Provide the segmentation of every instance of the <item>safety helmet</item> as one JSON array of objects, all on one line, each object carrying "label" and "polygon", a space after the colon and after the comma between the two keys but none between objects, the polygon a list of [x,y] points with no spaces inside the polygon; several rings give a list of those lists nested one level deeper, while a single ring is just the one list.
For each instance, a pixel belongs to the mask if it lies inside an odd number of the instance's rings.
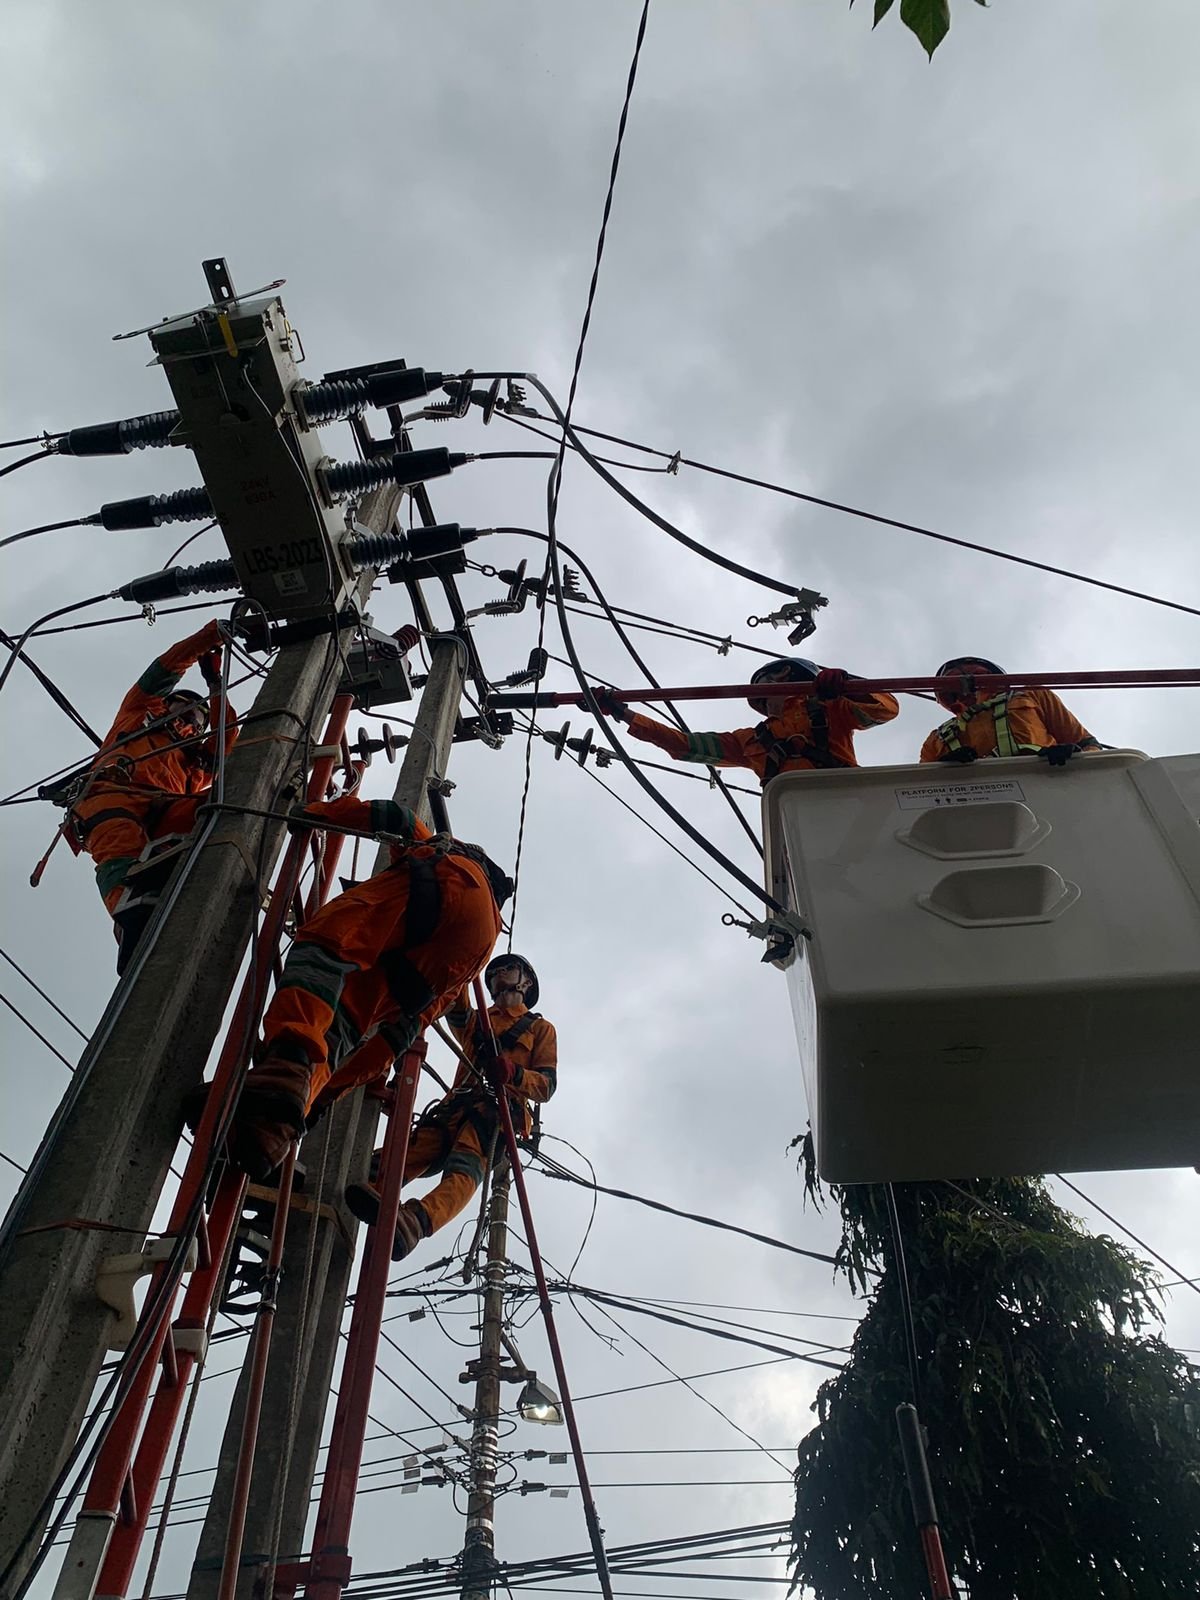
[{"label": "safety helmet", "polygon": [[494,972],[505,967],[515,965],[521,968],[529,980],[529,987],[525,996],[525,1003],[531,1008],[536,1004],[540,993],[539,981],[532,965],[527,959],[515,952],[493,957],[485,969],[484,980],[490,991],[490,979]]},{"label": "safety helmet", "polygon": [[[976,655],[965,655],[947,660],[937,669],[936,676],[941,677],[949,675],[961,668],[971,665],[982,667],[995,674],[1004,675],[1004,668],[986,658]],[[938,702],[948,709],[962,702],[961,697],[939,690],[936,695]]]},{"label": "safety helmet", "polygon": [[203,716],[203,725],[207,727],[209,719],[209,707],[207,699],[202,695],[193,691],[185,689],[174,689],[164,696],[168,718],[175,712],[175,708],[181,706],[196,706],[201,712]]},{"label": "safety helmet", "polygon": [[[776,658],[763,664],[751,676],[751,684],[766,680],[780,682],[814,681],[821,669],[818,664],[806,658]],[[748,702],[752,708],[764,715],[770,710],[771,702],[765,699],[751,697]],[[787,678],[779,677],[780,668],[788,669]]]},{"label": "safety helmet", "polygon": [[963,655],[944,662],[937,670],[935,675],[941,677],[949,674],[957,668],[973,663],[986,668],[991,672],[1003,676],[1006,670],[996,663],[978,655]]}]

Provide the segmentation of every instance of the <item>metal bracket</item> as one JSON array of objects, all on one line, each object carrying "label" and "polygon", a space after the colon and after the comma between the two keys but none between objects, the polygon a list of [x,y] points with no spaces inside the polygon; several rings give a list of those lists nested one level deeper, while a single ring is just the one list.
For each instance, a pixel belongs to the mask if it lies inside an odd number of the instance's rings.
[{"label": "metal bracket", "polygon": [[[174,1235],[147,1242],[139,1252],[123,1253],[106,1258],[98,1265],[94,1286],[97,1297],[117,1314],[117,1322],[108,1332],[108,1348],[117,1351],[126,1349],[136,1328],[137,1314],[134,1302],[134,1287],[140,1278],[152,1272],[156,1266],[170,1259],[177,1245]],[[183,1270],[190,1273],[196,1269],[199,1257],[197,1241],[194,1236],[188,1243]]]},{"label": "metal bracket", "polygon": [[798,952],[798,939],[812,940],[813,932],[796,913],[785,911],[770,914],[762,921],[744,921],[727,912],[721,918],[723,925],[740,927],[746,931],[748,936],[766,941],[767,947],[761,960],[784,970],[792,964]]},{"label": "metal bracket", "polygon": [[802,589],[797,592],[798,599],[763,617],[751,616],[747,618],[747,625],[751,627],[769,624],[775,627],[793,625],[788,637],[789,644],[798,644],[815,632],[817,624],[812,612],[828,605],[828,599],[817,592],[809,589]]}]

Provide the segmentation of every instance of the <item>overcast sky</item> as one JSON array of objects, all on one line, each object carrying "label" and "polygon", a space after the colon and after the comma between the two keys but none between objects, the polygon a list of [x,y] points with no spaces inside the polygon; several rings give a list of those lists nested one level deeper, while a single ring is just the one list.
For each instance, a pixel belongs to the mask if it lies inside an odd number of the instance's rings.
[{"label": "overcast sky", "polygon": [[[584,424],[1197,605],[1197,195],[1196,8],[1186,0],[955,3],[953,30],[932,66],[894,15],[872,35],[869,5],[654,0],[575,416]],[[204,301],[200,258],[224,253],[242,289],[285,276],[284,303],[308,350],[307,374],[391,356],[442,370],[524,368],[566,393],[639,5],[537,3],[179,5],[10,3],[1,102],[7,217],[5,438],[155,410],[170,400],[146,343],[109,337]],[[805,1212],[786,1142],[807,1119],[783,981],[720,916],[728,902],[577,769],[536,747],[516,944],[535,960],[562,1045],[561,1090],[545,1125],[594,1162],[600,1180],[827,1250],[836,1218]],[[1197,660],[1197,619],[699,475],[629,480],[696,538],[830,597],[811,653],[863,673],[922,673],[964,649],[1024,670],[1181,666]],[[621,1293],[770,1309],[733,1319],[841,1344],[860,1308],[824,1268],[603,1199],[576,1277]],[[745,626],[772,598],[682,552],[569,460],[559,522],[616,603],[769,646],[785,636]],[[6,811],[4,945],[86,1031],[111,991],[113,943],[87,863],[57,852],[37,893],[26,882],[58,819],[32,804]],[[761,1454],[595,1455],[596,1498],[611,1544],[784,1517],[792,1505],[786,1470]],[[121,534],[70,529],[5,552],[5,628],[158,567],[188,529]],[[183,454],[156,452],[121,460],[41,464],[4,482],[5,533],[199,480]],[[677,1384],[579,1407],[585,1443],[595,1451],[739,1449],[747,1439]],[[101,730],[127,687],[188,618],[47,637],[34,654]],[[456,1552],[463,1530],[444,1489],[362,1499],[353,1540],[358,1571]],[[696,1387],[788,1464],[821,1372],[799,1362],[702,1380]],[[1194,1173],[1086,1175],[1079,1184],[1185,1270],[1196,1272]],[[1179,689],[1070,696],[1099,739],[1157,754],[1195,750],[1200,694]],[[524,750],[514,738],[500,751],[455,747],[457,831],[512,861]],[[3,692],[5,793],[86,755],[90,747],[20,668]],[[438,517],[478,525],[544,525],[544,463],[495,462],[430,486]],[[65,1070],[4,1012],[5,1153],[27,1161],[65,1083]],[[592,1333],[564,1304],[559,1312],[573,1386],[581,1395],[665,1378],[654,1358],[598,1317]],[[497,1554],[510,1560],[584,1547],[578,1498],[506,1497],[498,1512]],[[676,1373],[756,1361],[755,1351],[639,1319],[621,1318]],[[737,681],[755,658],[636,636],[662,681]],[[587,1226],[586,1196],[531,1178],[545,1253],[565,1270]],[[663,788],[751,872],[756,858],[723,804],[699,784],[663,775]],[[536,635],[533,611],[478,626],[485,668],[496,679],[522,665]],[[864,764],[913,760],[932,717],[912,701],[896,723],[859,741]],[[464,1356],[427,1321],[405,1328],[405,1344],[451,1393]],[[574,635],[587,666],[619,682],[635,681],[604,625],[579,618]],[[0,988],[72,1059],[80,1041],[7,967]],[[513,427],[417,428],[416,444],[525,449]],[[228,1379],[215,1379],[185,1465],[210,1465]],[[1200,1349],[1200,1301],[1185,1288],[1165,1300],[1176,1344]],[[171,1534],[157,1587],[182,1587],[196,1529]],[[401,1429],[423,1420],[395,1391],[380,1388],[375,1413]],[[538,550],[498,538],[470,552],[502,568]],[[384,589],[374,613],[389,628],[408,620],[399,589]],[[530,1364],[551,1370],[536,1320],[519,1337]],[[567,1484],[570,1469],[529,1462],[521,1476]],[[414,1393],[442,1419],[447,1403],[410,1371]],[[500,597],[496,583],[471,575],[469,602]],[[606,781],[644,811],[632,781],[611,768]],[[566,1447],[524,1428],[512,1448]],[[715,708],[694,726],[730,726],[737,708]],[[377,764],[366,792],[386,793],[394,773]],[[425,1247],[413,1267],[446,1252],[452,1233]],[[221,554],[216,531],[189,554]]]}]

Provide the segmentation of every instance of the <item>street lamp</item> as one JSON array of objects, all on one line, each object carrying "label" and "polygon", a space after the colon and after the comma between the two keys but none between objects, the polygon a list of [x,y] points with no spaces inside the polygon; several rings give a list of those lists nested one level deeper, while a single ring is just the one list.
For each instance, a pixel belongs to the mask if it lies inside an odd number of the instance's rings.
[{"label": "street lamp", "polygon": [[548,1386],[538,1381],[535,1372],[529,1371],[525,1384],[518,1398],[517,1408],[522,1419],[528,1422],[546,1425],[564,1425],[560,1399]]}]

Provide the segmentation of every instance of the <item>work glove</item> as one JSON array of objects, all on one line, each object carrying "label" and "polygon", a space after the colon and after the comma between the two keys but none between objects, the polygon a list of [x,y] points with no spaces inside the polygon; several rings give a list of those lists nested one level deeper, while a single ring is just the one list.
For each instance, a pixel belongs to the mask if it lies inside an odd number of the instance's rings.
[{"label": "work glove", "polygon": [[521,1070],[506,1055],[499,1055],[487,1064],[486,1073],[493,1088],[499,1091],[513,1087],[518,1079]]},{"label": "work glove", "polygon": [[1051,767],[1063,767],[1074,754],[1079,751],[1080,747],[1077,743],[1059,743],[1041,748],[1038,752],[1039,758],[1045,759]]},{"label": "work glove", "polygon": [[222,659],[220,648],[208,652],[200,658],[198,664],[201,675],[210,693],[215,694],[220,691]]},{"label": "work glove", "polygon": [[850,675],[842,668],[823,668],[818,673],[815,680],[815,693],[820,700],[830,700],[844,697]]},{"label": "work glove", "polygon": [[600,686],[592,686],[592,695],[597,705],[605,715],[622,722],[627,722],[630,717],[630,711],[624,702],[618,700],[611,689]]},{"label": "work glove", "polygon": [[287,832],[294,837],[303,837],[320,825],[317,820],[311,817],[303,805],[293,805],[288,810]]},{"label": "work glove", "polygon": [[419,628],[410,624],[397,629],[392,636],[402,654],[406,654],[416,648],[420,641],[422,636]]},{"label": "work glove", "polygon": [[948,752],[937,760],[943,764],[957,764],[964,765],[973,762],[978,758],[977,752],[968,745]]}]

